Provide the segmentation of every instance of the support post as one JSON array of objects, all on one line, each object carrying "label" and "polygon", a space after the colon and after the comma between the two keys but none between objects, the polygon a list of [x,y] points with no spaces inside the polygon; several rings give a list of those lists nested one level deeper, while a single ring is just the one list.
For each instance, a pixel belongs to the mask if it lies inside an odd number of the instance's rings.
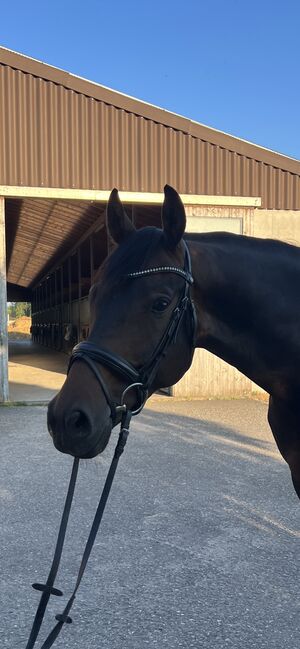
[{"label": "support post", "polygon": [[70,256],[68,259],[68,319],[69,325],[71,322],[71,315],[72,305],[71,307],[72,299],[72,261]]},{"label": "support post", "polygon": [[91,287],[93,283],[94,271],[94,243],[93,232],[90,236],[89,240],[90,246],[90,285]]},{"label": "support post", "polygon": [[61,323],[62,341],[63,339],[63,334],[64,314],[64,266],[62,263],[60,271],[60,319]]},{"label": "support post", "polygon": [[7,296],[6,273],[6,256],[5,233],[5,201],[4,197],[0,197],[0,402],[5,402],[9,400],[8,367],[8,343],[7,320]]},{"label": "support post", "polygon": [[81,274],[82,276],[81,267],[81,249],[79,245],[77,253],[78,285],[78,334],[77,338],[79,344],[80,340],[81,336],[80,337],[81,331],[81,299],[82,295]]},{"label": "support post", "polygon": [[132,222],[135,227],[136,227],[136,220],[137,222],[136,215],[136,208],[135,204],[132,204]]}]

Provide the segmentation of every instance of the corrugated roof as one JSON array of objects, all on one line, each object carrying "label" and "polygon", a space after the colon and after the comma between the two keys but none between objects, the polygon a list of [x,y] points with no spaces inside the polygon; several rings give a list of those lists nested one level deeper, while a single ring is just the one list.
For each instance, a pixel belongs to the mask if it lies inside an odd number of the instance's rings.
[{"label": "corrugated roof", "polygon": [[[298,180],[300,175],[300,162],[296,160],[203,125],[165,110],[81,78],[7,49],[0,48],[0,88],[2,103],[2,118],[0,122],[1,147],[0,156],[0,184],[108,189],[116,183],[120,188],[135,191],[160,191],[165,182],[171,182],[183,193],[247,195],[262,194],[263,206],[300,209]],[[286,176],[286,172],[295,175],[297,179]]]},{"label": "corrugated roof", "polygon": [[[166,182],[172,185],[182,194],[261,197],[263,208],[300,210],[300,162],[296,160],[206,126],[4,48],[0,48],[0,185],[17,186],[109,190],[115,186],[122,190],[132,192],[160,192]],[[69,250],[98,216],[86,203],[27,199],[7,201],[8,276],[11,283],[23,286],[31,286],[41,274]]]},{"label": "corrugated roof", "polygon": [[4,64],[32,75],[50,81],[79,93],[98,100],[143,117],[165,125],[216,145],[227,148],[238,153],[289,171],[300,174],[300,161],[296,159],[208,126],[165,109],[102,85],[9,49],[0,47],[0,63]]}]

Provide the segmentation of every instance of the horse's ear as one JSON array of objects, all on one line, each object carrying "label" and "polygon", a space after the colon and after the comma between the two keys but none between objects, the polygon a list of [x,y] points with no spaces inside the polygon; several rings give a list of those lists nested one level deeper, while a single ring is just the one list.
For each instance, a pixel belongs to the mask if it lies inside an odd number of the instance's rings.
[{"label": "horse's ear", "polygon": [[129,234],[135,230],[135,228],[125,211],[123,206],[120,200],[117,189],[113,189],[110,195],[107,206],[107,227],[110,234],[115,243],[119,244],[126,239]]},{"label": "horse's ear", "polygon": [[186,227],[186,218],[184,206],[178,193],[170,185],[165,185],[164,190],[165,197],[162,209],[162,221],[163,229],[169,245],[172,247],[176,246],[182,238]]}]

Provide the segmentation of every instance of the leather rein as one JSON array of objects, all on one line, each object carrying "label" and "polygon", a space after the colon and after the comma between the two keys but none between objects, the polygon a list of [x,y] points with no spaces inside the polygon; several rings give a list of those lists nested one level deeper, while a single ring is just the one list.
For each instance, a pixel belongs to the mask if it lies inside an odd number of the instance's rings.
[{"label": "leather rein", "polygon": [[[149,389],[154,379],[160,364],[165,356],[170,345],[175,342],[184,314],[188,313],[191,326],[192,347],[194,343],[196,325],[196,317],[194,305],[190,296],[190,286],[193,282],[190,253],[184,240],[184,268],[173,266],[160,266],[130,273],[126,276],[131,279],[135,279],[159,273],[174,273],[184,278],[184,288],[173,311],[167,327],[162,337],[148,361],[141,368],[137,369],[125,359],[109,351],[99,348],[93,343],[86,341],[81,342],[74,347],[67,372],[78,358],[87,364],[97,379],[110,408],[113,426],[117,422],[117,418],[121,414],[120,431],[118,440],[83,555],[74,589],[62,613],[55,616],[57,622],[41,646],[41,649],[50,649],[61,631],[64,624],[70,624],[72,620],[69,614],[73,604],[98,532],[119,459],[124,450],[128,436],[131,417],[138,414],[142,409],[146,401]],[[32,649],[35,645],[43,620],[50,596],[62,596],[63,592],[53,586],[59,568],[76,482],[79,464],[79,458],[74,458],[73,466],[53,559],[48,577],[45,584],[35,583],[31,586],[42,593],[27,644],[25,649]],[[115,403],[112,398],[98,366],[99,364],[106,367],[127,379],[129,383],[123,392],[119,404]],[[128,408],[124,399],[130,390],[136,390],[139,399],[132,410]]]}]

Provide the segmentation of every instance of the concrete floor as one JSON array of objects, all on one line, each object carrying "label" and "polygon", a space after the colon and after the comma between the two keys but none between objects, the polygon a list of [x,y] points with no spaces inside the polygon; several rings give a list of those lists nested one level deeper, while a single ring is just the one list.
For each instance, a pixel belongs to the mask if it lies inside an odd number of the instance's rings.
[{"label": "concrete floor", "polygon": [[47,403],[57,392],[61,387],[64,381],[68,362],[68,356],[64,354],[33,343],[29,340],[22,340],[18,341],[9,342],[9,391],[10,401],[14,403]]},{"label": "concrete floor", "polygon": [[[287,467],[279,456],[266,420],[267,404],[251,401],[223,401],[183,402],[155,397],[139,416],[134,419],[128,443],[120,463],[100,531],[72,611],[73,625],[67,625],[55,645],[56,649],[182,649],[300,649],[299,580],[300,503],[293,489]],[[46,407],[1,407],[0,500],[1,540],[0,649],[25,648],[39,596],[29,585],[34,581],[44,581],[48,574],[71,467],[71,459],[56,452],[46,429]],[[62,599],[52,597],[41,638],[49,631],[72,589],[87,535],[118,434],[116,430],[105,452],[98,459],[81,463],[73,510],[60,572],[56,584],[66,593]]]}]

